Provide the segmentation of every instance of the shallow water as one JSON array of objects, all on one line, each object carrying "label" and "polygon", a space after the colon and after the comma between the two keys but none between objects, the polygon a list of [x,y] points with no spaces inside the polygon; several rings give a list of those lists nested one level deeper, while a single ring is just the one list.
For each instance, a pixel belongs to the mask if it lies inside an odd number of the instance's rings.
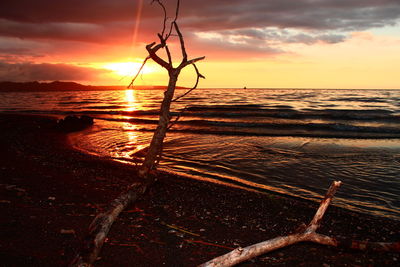
[{"label": "shallow water", "polygon": [[[400,219],[400,90],[333,90],[209,89],[200,89],[175,104],[172,115],[177,115],[185,109],[167,137],[161,167],[171,171],[201,179],[234,184],[259,190],[268,190],[314,200],[319,200],[333,179],[344,182],[335,199],[336,205],[363,212]],[[88,114],[96,118],[96,125],[88,131],[74,135],[75,145],[85,151],[136,164],[135,153],[145,148],[148,144],[157,121],[157,112],[163,91],[136,91],[51,92],[25,93],[0,93],[0,110],[7,112],[49,113],[59,115],[72,114]]]}]

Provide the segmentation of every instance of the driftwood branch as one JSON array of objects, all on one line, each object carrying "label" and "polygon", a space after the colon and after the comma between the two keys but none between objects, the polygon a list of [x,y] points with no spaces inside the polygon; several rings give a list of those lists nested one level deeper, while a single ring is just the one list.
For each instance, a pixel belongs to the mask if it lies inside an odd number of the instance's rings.
[{"label": "driftwood branch", "polygon": [[315,232],[318,228],[323,217],[336,191],[341,184],[341,181],[335,181],[330,187],[327,193],[321,203],[313,219],[304,231],[285,236],[283,236],[272,239],[243,248],[238,248],[226,254],[200,265],[202,267],[207,267],[216,266],[223,267],[232,266],[263,254],[297,243],[307,241],[330,246],[364,250],[368,249],[378,251],[400,251],[400,242],[391,243],[356,241],[350,239],[336,238],[319,234]]},{"label": "driftwood branch", "polygon": [[85,239],[83,246],[73,261],[70,265],[72,267],[84,267],[93,266],[93,264],[97,259],[103,245],[106,237],[112,225],[121,212],[128,206],[144,194],[148,187],[153,183],[154,179],[150,179],[145,182],[132,184],[128,189],[111,202],[105,211],[97,215],[90,225],[89,228],[89,232]]}]

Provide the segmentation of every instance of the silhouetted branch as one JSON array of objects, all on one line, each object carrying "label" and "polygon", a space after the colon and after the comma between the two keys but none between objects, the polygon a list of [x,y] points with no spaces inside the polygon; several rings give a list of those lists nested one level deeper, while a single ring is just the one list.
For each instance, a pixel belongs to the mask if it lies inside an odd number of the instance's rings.
[{"label": "silhouetted branch", "polygon": [[187,108],[187,106],[185,106],[185,107],[177,116],[173,122],[170,122],[170,123],[167,129],[168,130],[174,126],[179,120],[186,110]]},{"label": "silhouetted branch", "polygon": [[172,64],[173,64],[171,55],[168,45],[165,46],[165,47],[168,59],[170,65],[172,66]]},{"label": "silhouetted branch", "polygon": [[181,69],[187,66],[188,65],[193,64],[201,60],[205,59],[205,56],[201,57],[195,58],[185,62],[182,62],[180,66],[177,68],[181,68]]},{"label": "silhouetted branch", "polygon": [[160,35],[161,35],[161,36],[164,41],[165,42],[167,38],[164,39],[164,35],[166,27],[167,17],[167,12],[165,7],[164,4],[162,4],[160,0],[153,0],[152,3],[157,2],[160,6],[162,8],[164,15],[163,23],[163,27]]},{"label": "silhouetted branch", "polygon": [[186,62],[187,60],[187,53],[185,47],[185,45],[182,33],[180,31],[178,24],[175,22],[173,22],[173,24],[178,35],[180,43],[182,54],[182,58],[183,56],[182,62]]},{"label": "silhouetted branch", "polygon": [[196,65],[195,64],[194,62],[193,64],[192,64],[196,72],[196,81],[194,86],[190,89],[188,91],[172,100],[172,102],[174,102],[184,97],[190,93],[192,91],[197,88],[199,81],[200,78],[206,79],[205,78],[199,71]]},{"label": "silhouetted branch", "polygon": [[149,55],[155,62],[168,70],[170,69],[171,65],[166,62],[166,61],[159,57],[156,53],[159,49],[163,47],[162,44],[158,44],[155,46],[154,47],[155,43],[154,41],[153,43],[146,45],[146,50],[148,51]]},{"label": "silhouetted branch", "polygon": [[176,22],[178,18],[180,6],[180,0],[177,0],[177,3],[175,17],[174,19],[171,23],[169,32],[167,36],[169,37],[170,36],[172,32],[173,26]]},{"label": "silhouetted branch", "polygon": [[131,88],[131,87],[141,72],[146,63],[149,58],[150,60],[150,56],[147,56],[143,62],[141,66],[135,76],[132,80],[130,84],[129,84],[127,88]]}]

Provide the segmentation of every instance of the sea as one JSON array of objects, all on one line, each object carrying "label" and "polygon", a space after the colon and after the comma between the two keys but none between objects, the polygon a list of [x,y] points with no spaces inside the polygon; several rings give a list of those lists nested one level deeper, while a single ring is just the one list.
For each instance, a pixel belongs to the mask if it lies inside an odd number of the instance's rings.
[{"label": "sea", "polygon": [[[343,183],[334,199],[334,205],[356,211],[400,220],[400,90],[377,90],[289,89],[216,89],[198,89],[173,103],[171,113],[173,123],[165,140],[160,169],[191,178],[253,190],[287,195],[319,202],[332,182],[339,179]],[[95,119],[94,127],[70,135],[72,145],[84,152],[135,165],[139,163],[150,141],[158,120],[159,109],[164,90],[111,90],[105,91],[21,92],[0,92],[0,113],[48,114],[61,118],[67,115],[89,115]],[[182,95],[186,90],[176,90],[176,96]]]}]

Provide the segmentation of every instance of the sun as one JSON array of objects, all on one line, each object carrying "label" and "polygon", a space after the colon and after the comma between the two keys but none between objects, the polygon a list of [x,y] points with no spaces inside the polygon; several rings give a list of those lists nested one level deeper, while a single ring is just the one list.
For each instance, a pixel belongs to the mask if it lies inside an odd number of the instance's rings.
[{"label": "sun", "polygon": [[[131,62],[118,62],[114,63],[110,63],[103,65],[103,68],[113,71],[115,74],[123,77],[136,75],[139,70],[141,66],[141,63]],[[142,70],[143,75],[144,74],[153,72],[152,68],[148,66],[144,66]]]}]

